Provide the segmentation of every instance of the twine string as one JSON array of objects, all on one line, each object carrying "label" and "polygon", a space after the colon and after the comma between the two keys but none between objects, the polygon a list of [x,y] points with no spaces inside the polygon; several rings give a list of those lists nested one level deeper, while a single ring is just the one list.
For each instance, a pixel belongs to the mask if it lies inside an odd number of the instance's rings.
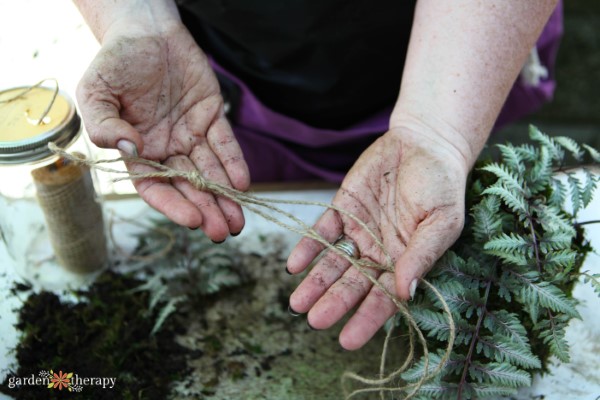
[{"label": "twine string", "polygon": [[[289,231],[314,240],[323,245],[326,251],[331,251],[347,261],[363,275],[388,298],[392,301],[408,325],[409,351],[402,365],[386,375],[385,370],[386,357],[391,337],[391,329],[387,334],[383,345],[378,378],[371,379],[352,372],[346,372],[341,376],[346,400],[364,393],[378,392],[383,399],[386,392],[391,393],[406,392],[404,399],[413,398],[425,383],[439,374],[450,357],[456,334],[456,329],[450,309],[441,293],[430,283],[424,279],[420,280],[440,301],[449,326],[449,336],[446,349],[438,365],[429,372],[429,353],[426,340],[416,321],[411,315],[407,302],[399,300],[369,273],[369,269],[375,269],[387,272],[395,272],[392,259],[381,241],[369,227],[353,213],[329,203],[299,200],[286,200],[260,197],[205,179],[199,171],[186,171],[176,170],[154,161],[132,156],[124,156],[112,159],[89,160],[77,154],[68,153],[53,143],[49,143],[50,150],[64,158],[102,171],[122,175],[113,181],[148,179],[152,178],[167,179],[179,178],[187,180],[199,190],[209,192],[229,199],[265,219]],[[294,205],[315,206],[336,211],[354,221],[370,236],[385,258],[385,263],[381,264],[353,257],[336,247],[324,238],[312,227],[294,215],[276,205]],[[418,381],[398,386],[391,385],[392,381],[409,368],[414,360],[416,340],[421,345],[424,362],[423,374]],[[106,165],[121,161],[152,167],[155,171],[141,172],[118,170]],[[348,379],[367,386],[350,392],[345,387]]]}]

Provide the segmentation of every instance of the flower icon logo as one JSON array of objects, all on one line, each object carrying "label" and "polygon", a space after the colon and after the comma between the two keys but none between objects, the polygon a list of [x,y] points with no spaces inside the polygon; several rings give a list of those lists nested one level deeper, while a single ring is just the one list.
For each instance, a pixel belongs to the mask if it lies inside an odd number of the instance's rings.
[{"label": "flower icon logo", "polygon": [[49,384],[48,383],[48,388],[52,388],[62,390],[63,387],[71,391],[71,384],[70,380],[74,374],[72,372],[68,373],[64,373],[60,370],[58,374],[51,370],[52,377]]}]

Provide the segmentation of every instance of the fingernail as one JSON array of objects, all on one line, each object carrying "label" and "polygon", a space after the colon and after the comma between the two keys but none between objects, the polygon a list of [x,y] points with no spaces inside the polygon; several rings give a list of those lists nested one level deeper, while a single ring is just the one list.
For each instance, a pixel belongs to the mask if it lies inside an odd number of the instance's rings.
[{"label": "fingernail", "polygon": [[198,229],[198,227],[188,227],[188,229],[193,231]]},{"label": "fingernail", "polygon": [[285,271],[287,274],[292,275],[293,275],[292,272],[291,273],[286,265]]},{"label": "fingernail", "polygon": [[299,313],[294,310],[293,309],[289,304],[288,306],[288,312],[291,316],[296,317],[301,315],[301,313]]},{"label": "fingernail", "polygon": [[215,244],[221,244],[225,242],[225,239],[222,239],[224,240],[218,241],[213,240],[211,241]]},{"label": "fingernail", "polygon": [[138,151],[136,146],[134,143],[124,139],[117,141],[117,148],[123,152],[124,153],[131,156],[137,157],[138,155]]},{"label": "fingernail", "polygon": [[307,318],[307,321],[306,321],[309,328],[314,331],[316,331],[319,329],[314,328],[309,322]]},{"label": "fingernail", "polygon": [[418,283],[418,279],[414,279],[411,283],[409,287],[409,289],[410,299],[413,300]]},{"label": "fingernail", "polygon": [[241,232],[242,231],[235,233],[231,233],[231,236],[235,237],[239,235]]}]

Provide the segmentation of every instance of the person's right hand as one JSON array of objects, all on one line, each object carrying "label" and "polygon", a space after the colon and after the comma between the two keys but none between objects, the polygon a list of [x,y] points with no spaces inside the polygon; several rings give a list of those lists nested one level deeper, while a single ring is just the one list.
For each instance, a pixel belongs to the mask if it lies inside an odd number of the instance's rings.
[{"label": "person's right hand", "polygon": [[[135,23],[124,18],[112,23],[102,36],[102,47],[81,80],[77,92],[77,97],[86,128],[92,141],[102,148],[117,148],[126,153],[159,162],[170,167],[182,170],[199,170],[206,179],[241,190],[247,190],[250,181],[248,169],[240,148],[224,115],[223,102],[218,83],[206,57],[181,22],[158,29],[156,25]],[[145,179],[134,182],[136,189],[144,200],[176,223],[193,228],[199,227],[215,242],[223,241],[229,233],[238,234],[245,224],[241,208],[230,200],[197,190],[188,182],[181,179]],[[146,171],[149,167],[128,164],[129,171]]]}]

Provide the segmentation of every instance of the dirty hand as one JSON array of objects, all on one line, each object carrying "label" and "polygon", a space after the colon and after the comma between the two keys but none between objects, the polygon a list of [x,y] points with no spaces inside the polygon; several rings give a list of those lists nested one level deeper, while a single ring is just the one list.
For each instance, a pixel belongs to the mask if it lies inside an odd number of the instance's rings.
[{"label": "dirty hand", "polygon": [[[199,170],[206,179],[241,190],[246,190],[249,184],[249,173],[240,148],[224,115],[223,102],[218,83],[206,57],[180,22],[159,31],[156,24],[135,25],[119,19],[102,37],[102,47],[83,77],[78,87],[77,96],[87,130],[93,142],[103,148],[118,148],[123,152],[159,162],[167,166],[182,170]],[[245,225],[241,207],[229,200],[196,190],[190,183],[181,179],[145,179],[135,182],[136,189],[144,200],[178,224],[194,228],[200,227],[213,241],[222,241],[231,233],[238,234]],[[151,167],[129,164],[130,171],[144,171]]]},{"label": "dirty hand", "polygon": [[[388,291],[407,301],[411,296],[411,284],[415,285],[458,237],[463,227],[465,184],[470,165],[457,149],[443,139],[404,128],[397,128],[389,131],[370,146],[360,157],[347,175],[334,199],[333,204],[352,213],[365,223],[381,241],[393,260],[395,273],[368,270]],[[308,313],[308,324],[315,329],[327,329],[360,303],[359,307],[340,333],[340,344],[349,351],[363,346],[396,311],[395,305],[376,287],[345,259],[330,251],[321,258],[290,297],[290,308],[297,313]],[[352,240],[358,248],[360,258],[384,264],[385,257],[369,235],[353,220],[333,210],[327,210],[315,225],[316,231],[332,244],[342,235]],[[287,267],[291,274],[301,273],[323,249],[322,245],[311,239],[303,238],[289,256]]]}]

